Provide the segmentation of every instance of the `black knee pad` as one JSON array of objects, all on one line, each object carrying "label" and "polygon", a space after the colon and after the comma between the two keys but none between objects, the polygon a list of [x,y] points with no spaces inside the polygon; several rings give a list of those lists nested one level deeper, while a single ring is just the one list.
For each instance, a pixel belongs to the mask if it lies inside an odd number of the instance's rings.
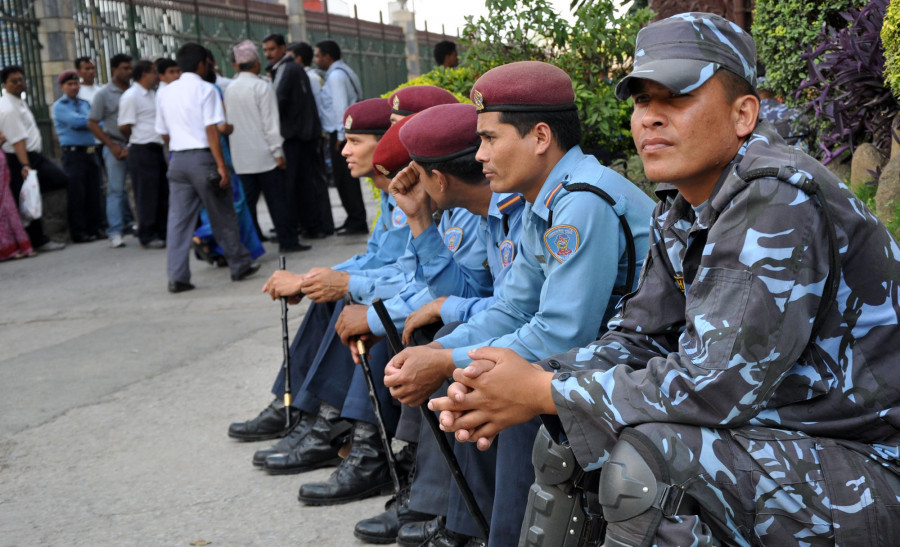
[{"label": "black knee pad", "polygon": [[533,446],[532,461],[535,471],[535,482],[529,491],[528,500],[519,541],[519,545],[528,547],[573,546],[579,545],[585,521],[585,514],[581,505],[581,500],[572,479],[580,470],[570,446],[555,443],[543,425],[537,435]]}]

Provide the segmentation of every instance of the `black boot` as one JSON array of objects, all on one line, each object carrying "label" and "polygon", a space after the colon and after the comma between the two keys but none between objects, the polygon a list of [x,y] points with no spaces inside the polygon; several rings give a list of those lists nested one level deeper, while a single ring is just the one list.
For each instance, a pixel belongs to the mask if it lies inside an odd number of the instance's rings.
[{"label": "black boot", "polygon": [[265,461],[264,468],[268,474],[294,474],[319,468],[336,465],[341,461],[338,454],[342,441],[336,431],[341,430],[344,423],[340,418],[340,411],[336,408],[322,401],[314,422],[308,433],[304,435],[297,446],[286,454],[278,453],[268,456]]},{"label": "black boot", "polygon": [[299,420],[289,433],[270,448],[256,451],[253,456],[252,462],[254,466],[263,467],[267,457],[276,454],[286,454],[290,452],[299,445],[302,440],[311,429],[316,419],[316,415],[306,413],[302,412]]},{"label": "black boot", "polygon": [[280,399],[276,399],[255,418],[246,422],[232,423],[229,427],[228,436],[243,441],[255,441],[266,440],[283,437],[290,429],[285,427],[286,419],[286,411],[291,413],[291,425],[295,425],[300,418],[301,410],[292,407],[287,411]]},{"label": "black boot", "polygon": [[444,529],[445,521],[445,516],[437,516],[430,520],[416,521],[412,521],[401,526],[396,539],[397,543],[404,547],[417,547],[423,544],[440,531]]},{"label": "black boot", "polygon": [[309,505],[326,505],[339,504],[384,494],[391,492],[393,485],[377,426],[360,421],[354,421],[350,452],[326,482],[304,484],[300,487],[298,498],[302,502]]},{"label": "black boot", "polygon": [[375,517],[363,520],[357,523],[354,530],[354,536],[369,543],[383,544],[395,542],[400,527],[408,523],[429,520],[435,517],[432,515],[411,510],[409,506],[410,487],[406,486],[401,489],[400,493],[390,499],[385,505],[385,511]]}]

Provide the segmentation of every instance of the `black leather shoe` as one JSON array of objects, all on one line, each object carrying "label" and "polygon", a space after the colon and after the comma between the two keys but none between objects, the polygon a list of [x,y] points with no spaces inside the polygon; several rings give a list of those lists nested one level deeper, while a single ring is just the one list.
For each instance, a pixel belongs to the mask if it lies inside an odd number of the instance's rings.
[{"label": "black leather shoe", "polygon": [[398,494],[390,499],[385,505],[385,511],[375,517],[363,520],[357,523],[354,530],[354,536],[369,543],[381,544],[392,543],[396,541],[398,532],[401,526],[410,522],[425,521],[432,519],[433,515],[414,511],[409,508],[409,501],[410,491],[409,486],[405,486]]},{"label": "black leather shoe", "polygon": [[257,272],[261,268],[260,264],[256,263],[251,263],[243,269],[237,274],[232,274],[231,277],[232,281],[240,281],[249,277]]},{"label": "black leather shoe", "polygon": [[306,239],[322,239],[328,237],[334,233],[333,231],[316,231],[312,232],[305,232],[301,235]]},{"label": "black leather shoe", "polygon": [[485,541],[481,539],[468,536],[451,531],[443,528],[421,545],[424,547],[482,547],[486,545]]},{"label": "black leather shoe", "polygon": [[297,498],[306,505],[328,505],[339,504],[385,494],[391,492],[393,486],[379,434],[375,425],[359,421],[354,421],[350,452],[326,482],[310,483],[302,485]]},{"label": "black leather shoe", "polygon": [[196,287],[190,283],[186,283],[175,281],[170,281],[168,284],[168,291],[171,293],[178,293],[192,290]]},{"label": "black leather shoe", "polygon": [[298,244],[287,247],[279,247],[279,253],[284,253],[306,251],[312,249],[312,246],[307,244],[301,243],[296,243]]},{"label": "black leather shoe", "polygon": [[358,227],[348,227],[342,228],[336,231],[338,236],[359,235],[363,235],[368,234],[368,228],[365,226]]},{"label": "black leather shoe", "polygon": [[445,516],[438,516],[428,520],[411,522],[402,525],[398,532],[396,541],[400,545],[406,547],[417,547],[423,544],[431,537],[436,535],[439,531],[444,529],[445,521]]},{"label": "black leather shoe", "polygon": [[341,460],[338,454],[340,448],[347,436],[341,434],[342,426],[347,423],[340,419],[340,410],[322,401],[317,415],[311,428],[302,438],[297,446],[286,453],[278,453],[265,457],[264,469],[267,473],[275,475],[286,474],[294,474],[339,464]]},{"label": "black leather shoe", "polygon": [[252,460],[253,465],[260,467],[264,466],[267,457],[277,454],[286,454],[298,446],[302,440],[310,430],[317,416],[303,412],[300,419],[289,433],[269,449],[259,450],[254,453]]},{"label": "black leather shoe", "polygon": [[[289,431],[285,428],[286,416],[285,407],[276,399],[255,418],[246,422],[233,423],[229,426],[228,433],[229,437],[244,441],[257,441],[283,437]],[[300,419],[301,410],[290,407],[291,424],[297,423]]]},{"label": "black leather shoe", "polygon": [[93,234],[85,233],[81,233],[79,234],[74,234],[70,237],[74,243],[86,243],[96,241],[97,237]]}]

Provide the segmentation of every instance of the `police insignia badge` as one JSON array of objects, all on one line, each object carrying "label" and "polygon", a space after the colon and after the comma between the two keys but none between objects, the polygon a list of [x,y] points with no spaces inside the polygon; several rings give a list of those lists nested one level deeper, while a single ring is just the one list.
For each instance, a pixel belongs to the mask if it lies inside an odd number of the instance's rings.
[{"label": "police insignia badge", "polygon": [[560,225],[547,230],[544,235],[544,241],[547,248],[556,260],[563,263],[572,257],[578,249],[580,241],[577,229],[572,226],[566,225]]},{"label": "police insignia badge", "polygon": [[386,168],[379,164],[374,164],[375,167],[382,175],[387,176],[389,175],[389,171]]},{"label": "police insignia badge", "polygon": [[349,130],[352,129],[352,120],[353,122],[352,116],[348,115],[345,121],[344,126],[345,130]]},{"label": "police insignia badge", "polygon": [[452,227],[444,232],[444,242],[446,246],[451,252],[455,252],[459,249],[463,235],[462,229],[458,227]]},{"label": "police insignia badge", "polygon": [[407,217],[404,211],[399,207],[394,207],[392,214],[392,225],[397,228],[404,226],[407,222]]},{"label": "police insignia badge", "polygon": [[393,103],[392,105],[394,110],[399,110],[400,108],[400,103],[399,96],[394,95]]},{"label": "police insignia badge", "polygon": [[511,240],[507,239],[502,241],[499,246],[500,260],[502,267],[505,268],[509,266],[513,261],[515,254],[515,244]]},{"label": "police insignia badge", "polygon": [[480,111],[484,109],[483,96],[478,90],[474,90],[473,95],[474,99],[474,103],[477,111]]}]

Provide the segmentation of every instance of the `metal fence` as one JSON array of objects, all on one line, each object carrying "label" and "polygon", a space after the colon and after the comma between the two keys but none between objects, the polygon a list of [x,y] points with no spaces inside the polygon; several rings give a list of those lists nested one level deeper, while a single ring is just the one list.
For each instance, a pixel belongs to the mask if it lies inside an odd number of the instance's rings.
[{"label": "metal fence", "polygon": [[154,59],[163,56],[173,58],[178,48],[183,44],[190,41],[201,43],[212,51],[223,74],[229,75],[233,73],[229,56],[230,47],[246,39],[259,41],[269,33],[287,33],[287,17],[282,5],[248,0],[230,0],[226,2],[209,0],[77,0],[73,9],[76,31],[76,52],[78,56],[89,56],[95,60],[100,81],[109,81],[108,59],[117,53],[127,53],[136,58],[144,57]]},{"label": "metal fence", "polygon": [[35,0],[0,0],[0,66],[18,65],[24,69],[28,90],[25,99],[34,114],[40,128],[44,142],[51,143],[52,130],[49,115],[49,108],[45,100],[43,73],[41,63],[41,45],[38,38],[38,29],[39,21],[35,14]]}]

